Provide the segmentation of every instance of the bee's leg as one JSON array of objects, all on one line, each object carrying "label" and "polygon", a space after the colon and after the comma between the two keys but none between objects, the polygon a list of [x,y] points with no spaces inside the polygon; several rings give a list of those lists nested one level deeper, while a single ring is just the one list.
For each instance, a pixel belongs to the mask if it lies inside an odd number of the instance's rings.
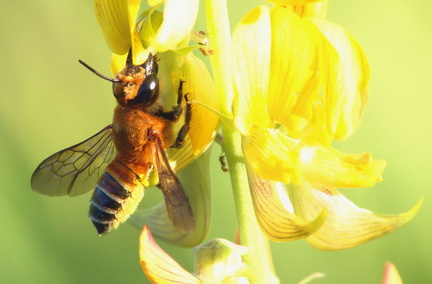
[{"label": "bee's leg", "polygon": [[185,122],[178,133],[177,137],[173,146],[171,147],[177,148],[181,148],[183,145],[184,140],[190,128],[190,124],[192,116],[192,107],[189,101],[187,94],[185,94],[184,97],[186,101],[186,113]]},{"label": "bee's leg", "polygon": [[192,108],[189,102],[188,94],[183,94],[183,85],[185,81],[180,80],[178,91],[177,106],[173,107],[172,111],[158,113],[158,115],[166,119],[174,122],[178,120],[183,110],[182,105],[182,101],[184,97],[186,104],[186,111],[185,124],[183,125],[178,133],[175,143],[170,147],[177,148],[182,148],[184,140],[188,132],[190,127],[190,123],[192,115]]},{"label": "bee's leg", "polygon": [[170,111],[166,112],[162,112],[158,113],[158,115],[166,119],[174,122],[177,121],[182,113],[183,110],[182,105],[182,100],[184,96],[187,102],[186,95],[187,94],[183,94],[183,85],[185,81],[181,80],[178,88],[178,92],[177,105],[173,107],[174,108]]}]

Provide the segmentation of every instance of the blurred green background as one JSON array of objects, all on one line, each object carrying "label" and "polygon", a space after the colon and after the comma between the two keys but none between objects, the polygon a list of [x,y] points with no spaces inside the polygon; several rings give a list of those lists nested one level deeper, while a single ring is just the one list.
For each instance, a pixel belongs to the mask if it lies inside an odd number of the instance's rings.
[{"label": "blurred green background", "polygon": [[[106,46],[94,16],[92,1],[3,1],[0,11],[1,60],[0,147],[0,283],[148,283],[138,263],[138,241],[139,231],[126,224],[108,236],[98,237],[87,216],[90,194],[74,198],[52,198],[34,193],[29,184],[31,174],[40,161],[56,151],[86,139],[110,123],[114,104],[110,84],[96,77],[76,62],[81,59],[105,74],[109,74],[110,52]],[[432,283],[432,200],[431,184],[432,136],[432,2],[427,0],[409,1],[331,0],[327,19],[343,26],[355,36],[367,53],[372,69],[371,95],[360,130],[347,142],[335,144],[337,148],[347,153],[370,152],[377,158],[385,159],[388,163],[383,182],[370,189],[342,190],[358,205],[382,213],[399,213],[407,211],[424,195],[425,201],[417,217],[405,227],[390,235],[359,247],[339,252],[321,252],[301,241],[286,243],[272,243],[276,271],[283,283],[295,283],[316,271],[326,273],[327,277],[312,283],[380,283],[384,263],[390,260],[395,264],[406,283]],[[221,151],[214,146],[212,202],[213,218],[209,240],[219,236],[233,241],[236,225],[228,175],[221,172],[217,157]],[[192,250],[176,248],[161,242],[164,248],[188,269],[192,269]],[[233,26],[248,9],[262,1],[229,1]],[[156,190],[145,197],[144,204],[150,204],[161,195]],[[205,30],[202,20],[196,30]]]}]

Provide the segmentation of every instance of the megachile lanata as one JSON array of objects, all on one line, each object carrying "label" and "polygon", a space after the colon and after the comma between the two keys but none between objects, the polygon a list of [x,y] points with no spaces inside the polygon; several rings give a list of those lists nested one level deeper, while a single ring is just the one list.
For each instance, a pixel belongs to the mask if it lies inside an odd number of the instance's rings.
[{"label": "megachile lanata", "polygon": [[[86,67],[99,76],[113,83],[113,91],[118,103],[114,111],[113,122],[95,135],[80,143],[58,152],[44,160],[37,168],[31,177],[31,187],[37,192],[52,196],[60,196],[64,195],[77,196],[90,190],[82,184],[96,184],[91,200],[89,215],[99,234],[107,233],[129,218],[136,209],[143,196],[150,175],[155,171],[159,180],[158,186],[163,193],[169,218],[174,226],[183,231],[192,231],[196,225],[188,199],[180,182],[168,162],[165,150],[170,147],[180,147],[189,129],[191,109],[187,101],[187,95],[183,94],[183,80],[179,82],[177,104],[168,112],[158,101],[159,94],[158,65],[156,56],[149,54],[148,58],[142,65],[134,65],[132,61],[132,53],[129,52],[125,67],[112,79],[99,73],[85,63],[79,61]],[[186,100],[186,116],[185,121],[176,138],[173,132],[173,124],[177,122],[183,111],[183,100]],[[100,175],[105,166],[104,172]]]}]

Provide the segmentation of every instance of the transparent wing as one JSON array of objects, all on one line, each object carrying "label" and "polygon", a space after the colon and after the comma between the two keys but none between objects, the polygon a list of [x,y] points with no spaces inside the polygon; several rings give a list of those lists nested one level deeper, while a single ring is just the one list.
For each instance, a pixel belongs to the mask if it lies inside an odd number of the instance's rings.
[{"label": "transparent wing", "polygon": [[175,227],[184,232],[189,232],[193,230],[195,226],[195,222],[191,208],[187,197],[182,185],[181,184],[175,173],[171,168],[159,137],[155,137],[155,142],[156,168],[158,173],[159,181],[158,187],[162,190],[166,205],[168,216]]},{"label": "transparent wing", "polygon": [[94,189],[97,181],[108,164],[114,159],[116,152],[112,138],[112,126],[109,125],[93,136],[86,140],[56,153],[44,160],[37,168],[33,174],[31,180],[31,186],[33,190],[46,195],[55,196],[64,196],[62,195],[76,196],[87,192]]}]

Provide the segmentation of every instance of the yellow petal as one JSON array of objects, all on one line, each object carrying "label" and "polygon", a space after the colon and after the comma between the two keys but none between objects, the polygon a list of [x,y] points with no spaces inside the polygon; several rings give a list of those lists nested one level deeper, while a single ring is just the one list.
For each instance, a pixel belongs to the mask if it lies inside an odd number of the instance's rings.
[{"label": "yellow petal", "polygon": [[201,283],[201,281],[188,272],[183,268],[164,251],[160,248],[154,240],[148,227],[144,226],[140,236],[139,253],[140,259],[140,263],[144,272],[149,279],[154,283],[166,284],[175,283],[187,284],[192,283]]},{"label": "yellow petal", "polygon": [[314,146],[316,147],[303,147],[300,154],[302,175],[309,181],[317,184],[321,184],[332,187],[354,188],[357,187],[368,187],[372,186],[377,182],[382,180],[381,174],[386,164],[385,160],[372,160],[371,154],[367,153],[352,155],[346,155],[332,148],[328,147]]},{"label": "yellow petal", "polygon": [[113,53],[111,59],[110,69],[113,76],[116,76],[121,70],[125,68],[125,64],[127,56],[127,54],[123,55],[120,55]]},{"label": "yellow petal", "polygon": [[298,142],[289,138],[277,130],[269,129],[264,129],[254,128],[251,132],[251,136],[242,136],[242,150],[247,162],[251,169],[261,177],[266,179],[280,181],[286,183],[292,182],[296,183],[300,183],[299,157],[296,148]]},{"label": "yellow petal", "polygon": [[322,1],[323,0],[269,0],[267,1],[278,5],[304,5],[310,3]]},{"label": "yellow petal", "polygon": [[159,52],[175,49],[178,45],[188,37],[195,23],[198,11],[199,4],[199,0],[164,0],[164,12],[163,17],[164,19],[151,44],[152,47]]},{"label": "yellow petal", "polygon": [[270,55],[271,43],[270,16],[268,7],[264,6],[258,6],[249,12],[240,22],[236,27],[233,33],[232,44],[232,50],[233,80],[235,95],[234,107],[235,123],[238,130],[243,134],[247,135],[254,124],[266,127],[273,127],[267,111],[267,98]]},{"label": "yellow petal", "polygon": [[[115,76],[123,69],[125,68],[126,58],[127,60],[127,54],[121,55],[120,55],[113,53],[112,55],[110,67],[111,73]],[[141,49],[141,52],[135,53],[133,55],[133,63],[136,65],[144,63],[147,58],[149,53],[145,51],[142,48],[138,48],[139,51]]]},{"label": "yellow petal", "polygon": [[[308,1],[313,3],[294,3],[290,5],[285,6],[290,9],[299,16],[303,18],[309,17],[324,18],[327,12],[328,0],[324,0],[326,1]],[[300,2],[309,2],[307,1],[297,1]]]},{"label": "yellow petal", "polygon": [[333,130],[337,139],[342,140],[347,139],[350,135],[356,131],[360,124],[363,111],[368,99],[368,89],[370,74],[370,68],[366,57],[360,46],[352,36],[342,28],[336,25],[326,21],[318,19],[311,19],[332,44],[340,56],[340,64],[335,73],[330,75],[337,77],[335,81],[338,85],[334,87],[335,93],[327,95],[327,111],[329,114],[329,128]]},{"label": "yellow petal", "polygon": [[248,174],[254,208],[256,217],[261,228],[267,237],[274,241],[289,241],[307,237],[317,231],[324,222],[326,214],[324,209],[322,212],[315,212],[314,220],[310,221],[301,218],[292,212],[292,207],[289,201],[284,185],[281,183],[260,178],[248,168]]},{"label": "yellow petal", "polygon": [[294,187],[290,189],[289,194],[294,207],[295,212],[300,216],[306,219],[311,220],[324,209],[327,210],[327,219],[321,228],[307,239],[310,244],[318,249],[327,250],[340,250],[356,246],[388,234],[400,228],[409,222],[417,213],[422,203],[422,199],[408,212],[400,214],[380,214],[358,207],[334,189],[321,187],[322,188],[315,188],[307,182],[303,182],[301,187]]},{"label": "yellow petal", "polygon": [[149,226],[154,235],[158,238],[176,245],[187,247],[192,247],[201,243],[206,237],[209,231],[211,216],[211,203],[209,170],[210,160],[210,151],[206,151],[203,155],[180,172],[178,176],[187,194],[195,219],[195,230],[188,232],[182,232],[172,225],[167,213],[164,201],[150,209],[138,211],[129,218],[128,222],[140,229],[145,225]]},{"label": "yellow petal", "polygon": [[165,1],[163,0],[147,0],[148,5],[151,7],[153,7],[159,5]]},{"label": "yellow petal", "polygon": [[117,54],[124,54],[128,52],[132,44],[131,43],[135,29],[135,23],[141,0],[95,0],[94,5],[97,19],[100,26],[106,42],[111,51]]},{"label": "yellow petal", "polygon": [[387,262],[385,266],[383,278],[381,284],[402,284],[403,282],[396,268],[393,263],[389,262]]},{"label": "yellow petal", "polygon": [[322,132],[326,125],[325,114],[325,95],[329,92],[328,88],[330,84],[328,74],[333,68],[332,64],[338,59],[337,53],[317,27],[307,19],[302,19],[289,10],[281,7],[277,7],[271,10],[272,28],[272,51],[269,90],[269,101],[268,106],[271,117],[284,126],[291,138],[302,138],[305,142],[305,135],[317,136],[316,132]]}]

